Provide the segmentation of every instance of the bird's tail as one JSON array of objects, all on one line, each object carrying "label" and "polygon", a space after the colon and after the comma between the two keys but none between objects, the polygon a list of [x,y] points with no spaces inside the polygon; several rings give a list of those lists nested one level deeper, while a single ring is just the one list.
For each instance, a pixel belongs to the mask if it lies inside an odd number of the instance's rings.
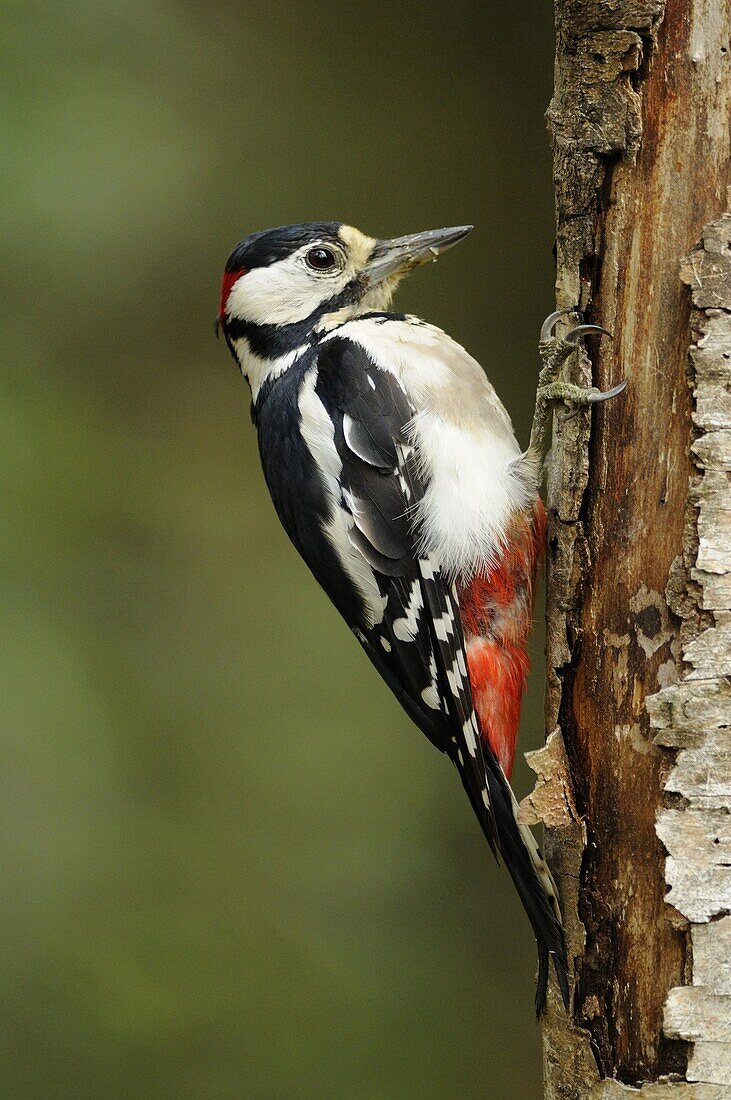
[{"label": "bird's tail", "polygon": [[502,769],[490,751],[484,753],[490,799],[493,809],[500,851],[531,923],[537,941],[539,961],[536,995],[536,1011],[539,1016],[545,1007],[550,958],[552,958],[564,1005],[569,1008],[569,987],[566,948],[555,882],[530,829],[517,821],[518,804]]}]

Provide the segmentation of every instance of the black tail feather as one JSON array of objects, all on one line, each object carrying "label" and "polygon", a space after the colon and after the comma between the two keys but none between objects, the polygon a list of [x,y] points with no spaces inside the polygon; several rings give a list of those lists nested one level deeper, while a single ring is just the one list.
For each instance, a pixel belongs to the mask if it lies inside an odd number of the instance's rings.
[{"label": "black tail feather", "polygon": [[538,954],[538,971],[535,998],[535,1005],[536,1015],[540,1016],[545,1006],[548,982],[549,964],[549,953],[545,945],[541,940],[537,940]]},{"label": "black tail feather", "polygon": [[519,825],[515,815],[517,805],[509,784],[499,763],[486,748],[484,753],[490,798],[494,811],[498,834],[500,851],[528,916],[536,938],[538,950],[538,976],[536,994],[536,1011],[539,1016],[545,1007],[548,981],[549,959],[552,959],[564,1005],[569,1008],[569,982],[565,940],[554,885],[548,869],[526,826]]}]

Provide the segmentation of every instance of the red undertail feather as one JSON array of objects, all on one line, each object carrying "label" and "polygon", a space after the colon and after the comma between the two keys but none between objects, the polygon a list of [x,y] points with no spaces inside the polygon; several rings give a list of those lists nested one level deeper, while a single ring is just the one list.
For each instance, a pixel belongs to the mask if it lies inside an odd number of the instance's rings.
[{"label": "red undertail feather", "polygon": [[459,587],[461,614],[465,635],[468,672],[481,734],[497,757],[506,775],[510,779],[513,768],[521,706],[529,669],[529,660],[526,649],[532,620],[536,570],[545,545],[546,517],[542,502],[537,501],[531,518],[519,515],[512,524],[504,552],[498,564],[492,571],[476,575]]}]

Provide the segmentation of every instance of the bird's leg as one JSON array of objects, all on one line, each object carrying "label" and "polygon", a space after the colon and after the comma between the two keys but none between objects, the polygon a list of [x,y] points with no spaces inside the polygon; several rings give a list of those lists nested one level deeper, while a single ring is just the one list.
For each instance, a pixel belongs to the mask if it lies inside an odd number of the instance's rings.
[{"label": "bird's leg", "polygon": [[541,466],[545,457],[554,404],[561,403],[569,408],[562,419],[571,419],[582,409],[620,394],[628,384],[626,379],[608,391],[601,391],[595,387],[586,387],[560,380],[559,373],[564,363],[577,348],[579,340],[588,334],[612,335],[605,328],[590,324],[582,324],[572,329],[564,337],[556,337],[553,330],[560,317],[574,311],[563,310],[551,313],[542,326],[539,341],[539,352],[542,362],[538,383],[534,416],[529,445],[528,454]]}]

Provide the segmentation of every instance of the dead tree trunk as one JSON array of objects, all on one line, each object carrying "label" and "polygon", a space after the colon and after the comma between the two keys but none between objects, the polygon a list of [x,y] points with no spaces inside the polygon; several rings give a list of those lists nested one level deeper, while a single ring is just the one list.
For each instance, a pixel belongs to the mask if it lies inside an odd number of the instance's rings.
[{"label": "dead tree trunk", "polygon": [[731,218],[727,217],[731,96],[731,0],[555,0],[557,37],[555,91],[548,115],[553,144],[557,227],[557,307],[577,307],[615,333],[573,368],[605,389],[628,374],[630,389],[613,403],[558,427],[548,491],[549,524],[547,747],[531,756],[539,780],[524,810],[546,823],[546,848],[560,884],[573,968],[573,1009],[567,1019],[554,996],[544,1026],[546,1096],[551,1100],[624,1096],[638,1088],[650,1100],[673,1095],[719,1100],[731,1094],[731,743],[731,486]]}]

